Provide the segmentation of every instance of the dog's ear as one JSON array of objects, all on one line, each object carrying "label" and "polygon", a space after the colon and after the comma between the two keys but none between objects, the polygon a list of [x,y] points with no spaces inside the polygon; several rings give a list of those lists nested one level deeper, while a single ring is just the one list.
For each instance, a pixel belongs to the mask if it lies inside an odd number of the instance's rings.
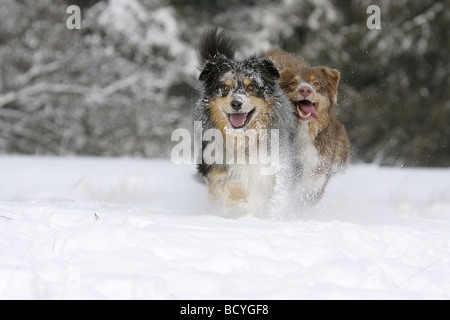
[{"label": "dog's ear", "polygon": [[208,82],[206,81],[212,82],[219,77],[220,74],[226,72],[232,68],[232,63],[225,55],[218,54],[214,59],[210,61],[206,61],[205,65],[198,79],[202,82]]},{"label": "dog's ear", "polygon": [[274,64],[270,59],[264,58],[265,59],[260,59],[258,62],[258,66],[261,72],[262,77],[267,80],[271,82],[275,82],[280,79],[280,75],[277,69]]},{"label": "dog's ear", "polygon": [[204,67],[199,77],[199,79],[201,82],[205,82],[209,79],[214,78],[216,78],[219,73],[219,70],[216,64],[211,62],[207,62]]},{"label": "dog's ear", "polygon": [[339,71],[335,69],[331,69],[327,67],[318,67],[319,71],[323,74],[328,84],[334,92],[336,95],[340,78],[340,73]]}]

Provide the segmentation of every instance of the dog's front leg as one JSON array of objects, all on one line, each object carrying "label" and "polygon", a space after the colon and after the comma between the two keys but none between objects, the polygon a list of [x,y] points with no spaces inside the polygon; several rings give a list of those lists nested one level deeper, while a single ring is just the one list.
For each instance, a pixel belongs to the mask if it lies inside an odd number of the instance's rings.
[{"label": "dog's front leg", "polygon": [[239,205],[246,204],[248,200],[248,193],[242,184],[238,181],[236,179],[230,178],[227,169],[223,168],[214,168],[209,171],[208,177],[208,185],[210,198],[212,202],[221,205]]}]

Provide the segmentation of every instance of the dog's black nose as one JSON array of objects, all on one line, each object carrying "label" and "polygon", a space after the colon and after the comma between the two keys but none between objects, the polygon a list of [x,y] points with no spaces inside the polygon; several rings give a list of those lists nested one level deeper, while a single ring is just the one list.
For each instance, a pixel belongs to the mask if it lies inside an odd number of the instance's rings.
[{"label": "dog's black nose", "polygon": [[230,102],[232,108],[237,111],[241,110],[243,103],[242,101],[236,100],[232,100],[231,103]]}]

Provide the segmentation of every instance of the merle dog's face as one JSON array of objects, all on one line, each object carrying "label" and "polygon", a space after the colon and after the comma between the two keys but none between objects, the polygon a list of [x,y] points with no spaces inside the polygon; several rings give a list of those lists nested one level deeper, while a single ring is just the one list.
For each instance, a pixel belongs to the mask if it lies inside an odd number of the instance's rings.
[{"label": "merle dog's face", "polygon": [[207,107],[211,119],[220,130],[225,133],[229,130],[260,129],[265,128],[271,112],[273,100],[272,96],[276,89],[280,75],[270,60],[264,59],[251,58],[243,61],[235,61],[219,55],[213,61],[207,62],[200,76],[200,80],[204,83],[205,97],[208,101]]}]

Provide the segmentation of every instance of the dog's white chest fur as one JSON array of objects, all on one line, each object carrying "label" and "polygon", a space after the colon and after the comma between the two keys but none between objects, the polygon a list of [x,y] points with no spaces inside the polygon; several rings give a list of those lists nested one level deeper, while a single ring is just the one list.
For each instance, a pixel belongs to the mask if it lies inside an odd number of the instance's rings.
[{"label": "dog's white chest fur", "polygon": [[302,165],[302,168],[300,181],[297,186],[297,193],[300,193],[302,200],[307,201],[321,191],[326,181],[326,174],[317,174],[317,170],[320,164],[321,158],[312,138],[309,134],[308,124],[305,121],[299,124],[297,131],[299,150],[299,159]]},{"label": "dog's white chest fur", "polygon": [[318,168],[319,164],[319,160],[320,160],[318,151],[311,136],[309,135],[307,123],[302,122],[298,127],[297,131],[298,137],[299,151],[299,155],[301,159],[301,162],[303,166],[304,172],[313,172]]}]

